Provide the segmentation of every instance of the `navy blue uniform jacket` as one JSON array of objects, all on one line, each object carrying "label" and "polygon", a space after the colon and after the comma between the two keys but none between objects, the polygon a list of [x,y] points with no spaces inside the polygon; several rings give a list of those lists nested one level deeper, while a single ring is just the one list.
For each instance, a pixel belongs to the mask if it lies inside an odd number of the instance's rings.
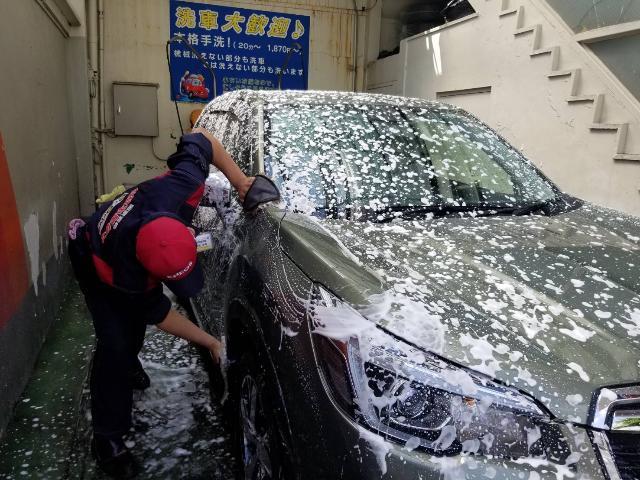
[{"label": "navy blue uniform jacket", "polygon": [[150,275],[137,259],[135,246],[138,230],[147,222],[159,216],[171,216],[190,226],[194,213],[204,193],[204,184],[209,172],[209,166],[212,159],[212,148],[210,142],[203,134],[184,134],[175,153],[168,160],[169,171],[164,174],[129,189],[111,202],[100,207],[87,222],[86,234],[95,270],[100,281],[109,286],[132,295],[135,299],[149,304],[146,323],[158,323],[164,319],[170,308],[170,300],[163,294],[160,281]]}]

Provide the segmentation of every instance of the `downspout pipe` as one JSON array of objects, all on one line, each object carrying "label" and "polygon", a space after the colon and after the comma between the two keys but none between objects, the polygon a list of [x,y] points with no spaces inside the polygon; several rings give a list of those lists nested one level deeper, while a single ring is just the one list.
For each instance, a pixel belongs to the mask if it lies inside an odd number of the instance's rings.
[{"label": "downspout pipe", "polygon": [[101,167],[102,163],[102,156],[98,130],[100,129],[99,122],[99,103],[98,80],[99,73],[98,56],[98,9],[97,0],[87,0],[86,5],[86,16],[89,63],[89,69],[88,73],[89,79],[90,108],[91,116],[90,120],[94,186],[94,191],[99,194],[104,190],[104,180]]},{"label": "downspout pipe", "polygon": [[355,15],[355,26],[354,49],[354,68],[353,87],[353,91],[357,92],[358,65],[358,59],[359,37],[359,13],[358,9],[357,0],[353,0],[353,8]]},{"label": "downspout pipe", "polygon": [[98,0],[98,6],[97,12],[98,22],[98,66],[99,70],[98,75],[99,107],[99,134],[100,142],[103,188],[102,193],[106,193],[108,189],[107,183],[107,174],[104,148],[105,132],[106,127],[105,112],[104,65],[104,43],[105,39],[104,30],[104,0]]}]

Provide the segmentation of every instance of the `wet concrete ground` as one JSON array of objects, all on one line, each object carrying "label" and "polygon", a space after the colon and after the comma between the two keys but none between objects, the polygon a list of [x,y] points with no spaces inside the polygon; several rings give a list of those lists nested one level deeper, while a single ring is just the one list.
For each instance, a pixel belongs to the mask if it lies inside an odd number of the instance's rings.
[{"label": "wet concrete ground", "polygon": [[[93,334],[89,316],[76,287],[68,290],[65,305],[44,346],[32,378],[16,409],[14,417],[0,446],[0,479],[42,478],[53,479],[107,479],[95,466],[89,450],[91,434],[88,390],[86,380],[93,344]],[[126,441],[143,467],[139,479],[233,479],[233,459],[224,430],[219,405],[211,398],[209,379],[202,357],[196,347],[150,326],[140,359],[151,379],[151,387],[143,392],[136,392],[134,399],[134,426]]]}]

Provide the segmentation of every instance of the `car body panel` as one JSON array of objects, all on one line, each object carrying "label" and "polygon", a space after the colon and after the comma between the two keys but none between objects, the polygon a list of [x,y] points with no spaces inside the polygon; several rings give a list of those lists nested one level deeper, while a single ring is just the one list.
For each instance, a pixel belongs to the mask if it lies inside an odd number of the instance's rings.
[{"label": "car body panel", "polygon": [[[363,303],[367,297],[383,291],[383,281],[381,277],[369,269],[365,268],[358,260],[338,238],[327,231],[320,222],[315,221],[307,216],[289,213],[284,217],[280,227],[279,239],[281,247],[286,254],[313,280],[328,287],[342,298],[347,298],[352,301],[359,299],[356,304]],[[332,252],[331,256],[325,253]]]},{"label": "car body panel", "polygon": [[[262,350],[271,376],[270,395],[279,402],[277,414],[292,457],[308,478],[379,478],[417,478],[524,478],[531,471],[543,478],[602,478],[598,460],[584,427],[591,420],[593,397],[601,387],[640,381],[640,282],[635,269],[640,261],[640,224],[636,218],[589,205],[554,216],[449,217],[380,223],[320,219],[290,211],[285,202],[260,209],[256,215],[243,214],[236,205],[232,223],[225,223],[205,201],[199,210],[199,228],[214,231],[214,248],[202,257],[207,281],[204,292],[192,302],[206,329],[227,339],[231,361],[245,350]],[[420,450],[411,452],[358,425],[332,398],[315,356],[309,305],[314,285],[320,285],[384,330],[410,344],[519,389],[540,402],[559,421],[575,455],[570,466],[547,465],[540,459],[507,460],[481,457],[437,457]],[[198,123],[216,134],[245,170],[261,174],[259,112],[287,104],[337,101],[447,108],[435,103],[396,97],[328,93],[235,92],[209,103]],[[255,335],[243,335],[234,325],[243,323],[229,313],[232,305],[244,307]]]},{"label": "car body panel", "polygon": [[[451,219],[376,225],[342,221],[322,221],[318,241],[307,239],[295,248],[283,246],[296,263],[310,261],[305,249],[312,245],[316,248],[312,256],[323,259],[334,268],[328,277],[316,274],[314,281],[335,286],[335,293],[365,314],[379,300],[376,282],[358,283],[365,287],[352,294],[347,286],[352,284],[353,272],[367,270],[373,279],[377,274],[383,278],[387,295],[405,296],[425,306],[425,317],[430,315],[441,323],[444,337],[442,347],[435,353],[513,385],[540,399],[559,418],[587,424],[592,393],[600,387],[637,381],[640,376],[640,287],[632,266],[640,263],[640,246],[632,240],[640,236],[640,227],[630,218],[619,234],[603,225],[595,225],[590,218],[614,213],[590,206],[558,217]],[[390,331],[422,348],[419,331],[407,330],[407,324],[390,316],[375,320]],[[327,235],[344,246],[339,250],[332,245]],[[282,222],[293,228],[290,214]],[[308,266],[306,271],[320,272]],[[349,254],[341,255],[345,247]],[[307,233],[310,229],[297,227]]]}]

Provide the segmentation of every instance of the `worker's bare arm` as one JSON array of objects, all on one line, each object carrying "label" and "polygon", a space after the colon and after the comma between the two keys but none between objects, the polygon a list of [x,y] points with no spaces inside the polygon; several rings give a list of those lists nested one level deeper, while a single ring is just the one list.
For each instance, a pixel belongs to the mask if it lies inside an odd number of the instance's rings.
[{"label": "worker's bare arm", "polygon": [[219,363],[222,352],[222,346],[221,342],[201,329],[187,318],[172,308],[167,316],[157,327],[166,332],[202,346],[208,349],[211,353],[215,361]]},{"label": "worker's bare arm", "polygon": [[243,203],[246,194],[253,181],[253,177],[247,177],[238,166],[217,138],[212,133],[201,127],[192,130],[192,133],[201,133],[211,142],[213,153],[212,164],[222,172],[237,191],[240,199]]}]

